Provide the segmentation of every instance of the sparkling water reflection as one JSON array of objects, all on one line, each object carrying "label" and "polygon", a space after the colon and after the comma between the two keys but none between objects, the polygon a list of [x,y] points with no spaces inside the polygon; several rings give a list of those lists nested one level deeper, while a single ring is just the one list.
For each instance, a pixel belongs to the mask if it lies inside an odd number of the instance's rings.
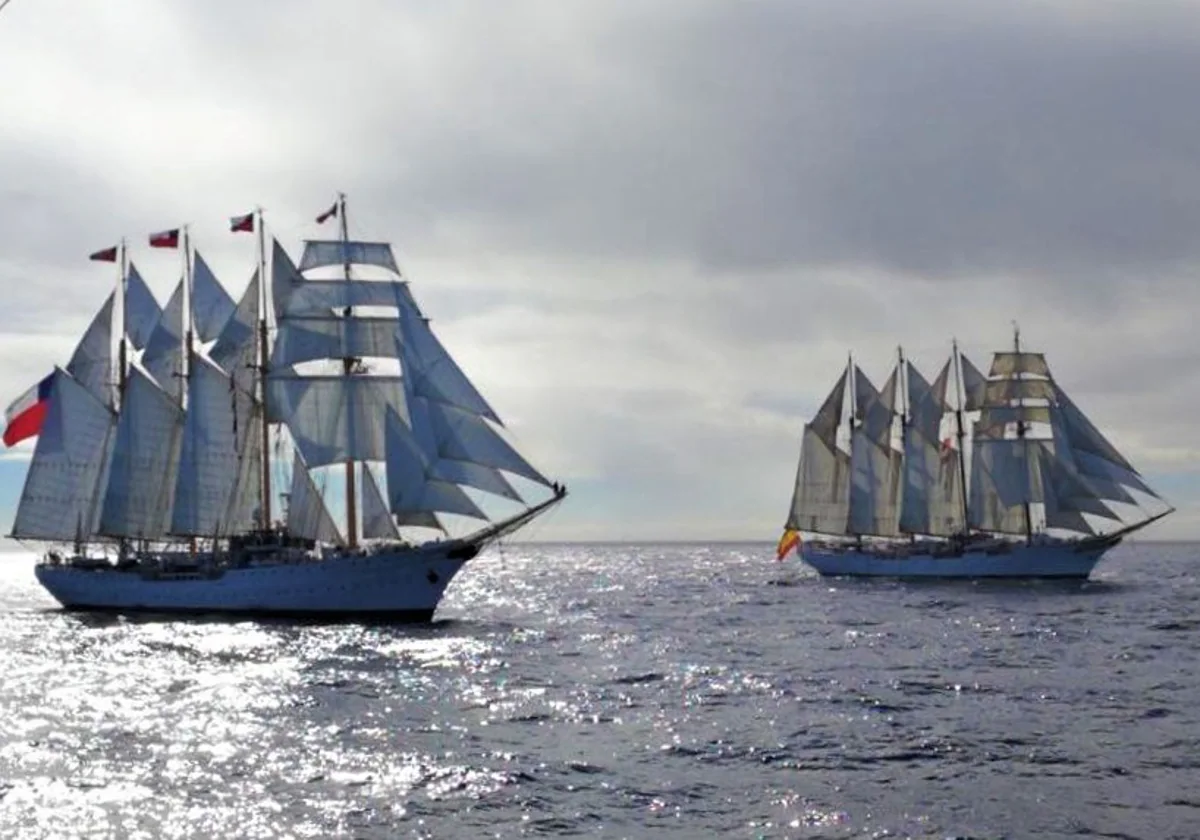
[{"label": "sparkling water reflection", "polygon": [[1054,837],[1097,833],[1133,837],[1194,837],[1200,816],[1194,779],[1200,743],[1196,545],[1142,545],[1116,551],[1087,584],[990,584],[820,580],[793,564],[773,564],[768,546],[517,546],[478,558],[457,581],[433,626],[403,627],[256,622],[134,620],[58,613],[34,582],[29,558],[3,557],[0,756],[0,837],[434,837],[568,835],[615,837]]}]

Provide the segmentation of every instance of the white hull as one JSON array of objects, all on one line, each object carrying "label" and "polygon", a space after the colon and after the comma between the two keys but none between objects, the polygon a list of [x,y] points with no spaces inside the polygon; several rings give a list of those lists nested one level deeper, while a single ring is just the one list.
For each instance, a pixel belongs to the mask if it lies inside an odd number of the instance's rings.
[{"label": "white hull", "polygon": [[399,547],[373,554],[337,556],[300,562],[282,562],[216,570],[211,572],[158,574],[103,568],[95,570],[66,565],[39,564],[35,576],[64,608],[126,612],[221,613],[306,617],[385,618],[397,620],[426,621],[431,618],[451,580],[477,551],[474,546],[457,542],[446,542],[408,548]]},{"label": "white hull", "polygon": [[917,549],[908,554],[856,550],[850,547],[842,550],[805,545],[801,549],[801,559],[823,576],[872,576],[918,578],[1087,578],[1102,556],[1115,543],[1111,541],[1035,544],[1013,543],[1003,552],[990,552],[980,549],[967,550],[957,555],[937,555]]}]

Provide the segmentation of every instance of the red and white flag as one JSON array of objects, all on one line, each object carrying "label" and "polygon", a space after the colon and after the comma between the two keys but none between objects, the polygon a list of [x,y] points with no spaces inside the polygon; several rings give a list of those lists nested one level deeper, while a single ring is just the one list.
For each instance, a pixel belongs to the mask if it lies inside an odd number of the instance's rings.
[{"label": "red and white flag", "polygon": [[232,217],[230,221],[230,228],[231,232],[253,232],[255,228],[254,215],[255,214],[251,213],[240,216]]},{"label": "red and white flag", "polygon": [[337,216],[338,212],[338,204],[335,202],[328,210],[318,216],[315,221],[319,224],[322,224],[328,220]]},{"label": "red and white flag", "polygon": [[159,248],[177,248],[179,243],[179,229],[173,229],[157,233],[151,234],[149,238],[149,246]]},{"label": "red and white flag", "polygon": [[118,249],[116,246],[92,253],[88,258],[93,261],[116,262],[118,257]]},{"label": "red and white flag", "polygon": [[23,440],[38,435],[47,412],[54,375],[51,374],[31,388],[8,407],[5,413],[5,427],[3,435],[3,441],[6,447],[10,447]]}]

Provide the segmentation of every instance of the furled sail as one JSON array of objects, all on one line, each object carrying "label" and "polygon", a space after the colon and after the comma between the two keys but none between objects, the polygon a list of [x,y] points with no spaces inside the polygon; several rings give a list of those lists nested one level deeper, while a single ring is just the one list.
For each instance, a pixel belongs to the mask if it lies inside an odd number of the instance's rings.
[{"label": "furled sail", "polygon": [[297,451],[295,456],[292,471],[292,479],[288,502],[287,525],[289,532],[298,536],[318,542],[330,544],[343,542],[341,536],[308,469]]},{"label": "furled sail", "polygon": [[363,479],[362,534],[364,538],[373,539],[398,540],[401,535],[390,513],[372,469],[367,465],[363,471]]},{"label": "furled sail", "polygon": [[108,536],[151,539],[161,538],[168,532],[178,466],[183,414],[177,403],[136,367],[130,372],[117,425],[111,464],[100,515],[100,532]]},{"label": "furled sail", "polygon": [[109,454],[116,419],[111,409],[94,394],[65,371],[56,368],[51,386],[48,410],[41,429],[16,513],[12,535],[17,538],[65,541],[92,534],[95,529],[95,499],[99,482]]},{"label": "furled sail", "polygon": [[83,387],[104,405],[110,407],[114,406],[114,364],[112,352],[114,295],[110,294],[90,324],[73,353],[65,370]]}]

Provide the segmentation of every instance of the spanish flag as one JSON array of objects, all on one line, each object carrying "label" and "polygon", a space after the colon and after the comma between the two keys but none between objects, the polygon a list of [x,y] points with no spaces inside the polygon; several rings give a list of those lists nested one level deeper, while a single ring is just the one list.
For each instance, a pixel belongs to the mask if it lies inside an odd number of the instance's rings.
[{"label": "spanish flag", "polygon": [[791,529],[786,529],[777,546],[777,561],[782,561],[789,551],[798,547],[801,541],[800,535],[798,531]]}]

